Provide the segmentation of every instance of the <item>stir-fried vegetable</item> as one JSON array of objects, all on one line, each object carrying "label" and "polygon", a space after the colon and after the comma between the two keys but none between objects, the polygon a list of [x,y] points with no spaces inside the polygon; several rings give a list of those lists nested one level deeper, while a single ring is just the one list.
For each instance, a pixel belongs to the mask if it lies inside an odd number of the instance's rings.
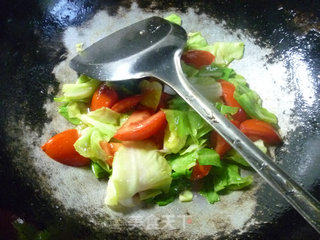
[{"label": "stir-fried vegetable", "polygon": [[[81,75],[75,84],[65,84],[62,89],[63,96],[54,99],[62,103],[58,110],[61,115],[77,127],[57,134],[42,146],[43,151],[51,158],[63,164],[74,166],[85,166],[91,164],[91,169],[96,178],[109,178],[107,190],[106,204],[110,206],[120,205],[131,206],[136,200],[154,203],[163,206],[179,198],[181,202],[192,201],[193,195],[191,189],[194,181],[201,181],[203,186],[200,192],[211,203],[219,201],[221,193],[242,189],[254,182],[252,176],[241,176],[241,167],[249,167],[248,163],[216,132],[180,97],[165,93],[163,85],[154,78],[142,79],[136,86],[120,84],[108,85],[97,80]],[[218,110],[247,136],[266,154],[267,149],[265,145],[276,145],[281,143],[281,139],[276,130],[277,117],[263,107],[260,97],[247,84],[245,79],[228,66],[233,60],[243,58],[244,44],[240,42],[234,43],[217,42],[209,45],[200,32],[188,33],[188,40],[181,58],[181,66],[190,83],[214,105]],[[180,26],[182,18],[173,14],[166,19]]]}]

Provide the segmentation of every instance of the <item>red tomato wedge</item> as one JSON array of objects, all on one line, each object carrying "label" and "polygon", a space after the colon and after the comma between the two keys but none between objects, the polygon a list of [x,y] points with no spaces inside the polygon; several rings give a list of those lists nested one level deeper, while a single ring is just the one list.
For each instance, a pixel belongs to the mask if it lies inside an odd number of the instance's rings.
[{"label": "red tomato wedge", "polygon": [[118,101],[118,96],[117,92],[113,89],[109,87],[104,84],[101,84],[99,88],[97,89],[93,95],[91,102],[90,110],[93,111],[103,107],[110,108]]},{"label": "red tomato wedge", "polygon": [[165,131],[165,129],[167,125],[167,123],[165,123],[154,135],[150,137],[150,140],[155,143],[155,145],[159,148],[157,149],[162,149],[163,147]]},{"label": "red tomato wedge", "polygon": [[276,145],[282,142],[282,141],[276,130],[269,124],[260,120],[254,119],[250,119],[245,121],[240,124],[240,130],[248,137],[253,141],[259,140],[260,139],[264,141],[266,143],[272,145]]},{"label": "red tomato wedge", "polygon": [[108,164],[110,166],[112,166],[113,161],[113,157],[116,151],[117,152],[121,146],[123,146],[123,144],[121,143],[116,143],[110,142],[110,143],[102,141],[100,143],[101,148],[105,151],[105,152],[107,156],[105,160]]},{"label": "red tomato wedge", "polygon": [[240,105],[234,97],[235,86],[231,83],[227,81],[223,80],[219,80],[220,83],[222,88],[222,96],[224,101],[226,105],[233,107],[238,107],[239,109],[237,113],[232,116],[234,120],[240,121],[241,122],[246,120],[247,118],[247,116],[245,112],[241,107]]},{"label": "red tomato wedge", "polygon": [[199,165],[197,161],[196,166],[193,167],[193,170],[191,176],[191,180],[193,180],[193,181],[201,179],[209,174],[210,171],[212,166],[210,165]]},{"label": "red tomato wedge", "polygon": [[134,95],[136,96],[131,96],[123,99],[114,104],[111,108],[113,110],[120,113],[126,112],[133,108],[134,107],[141,101],[142,97],[142,95]]},{"label": "red tomato wedge", "polygon": [[113,138],[123,141],[137,141],[146,139],[150,137],[159,131],[164,124],[166,124],[166,117],[164,111],[159,111],[151,116],[149,111],[144,110],[142,111],[138,111],[134,112],[124,124],[116,133]]},{"label": "red tomato wedge", "polygon": [[[214,149],[220,156],[221,157],[231,149],[231,146],[225,141],[223,137],[218,134],[217,132],[213,131],[212,131],[210,136],[211,144],[214,148]],[[232,120],[230,121],[238,128],[240,127],[240,123],[238,121]]]},{"label": "red tomato wedge", "polygon": [[186,64],[192,65],[198,69],[204,66],[212,65],[210,64],[215,60],[215,56],[210,53],[211,52],[200,50],[190,50],[184,53],[183,54],[181,58]]},{"label": "red tomato wedge", "polygon": [[58,134],[54,136],[46,143],[41,147],[44,152],[51,158],[54,160],[66,165],[73,166],[84,166],[90,164],[90,159],[84,157],[79,154],[75,149],[73,145],[79,137],[78,131],[75,129],[69,129]]}]

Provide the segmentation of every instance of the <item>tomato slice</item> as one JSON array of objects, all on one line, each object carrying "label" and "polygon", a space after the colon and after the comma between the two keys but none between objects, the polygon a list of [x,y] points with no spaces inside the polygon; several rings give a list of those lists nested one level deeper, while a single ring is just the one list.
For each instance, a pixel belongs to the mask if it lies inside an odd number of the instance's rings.
[{"label": "tomato slice", "polygon": [[146,139],[157,133],[166,122],[166,117],[164,111],[159,111],[151,116],[148,117],[149,111],[143,110],[145,111],[137,111],[132,114],[124,125],[118,130],[114,136],[114,138],[123,141],[137,141]]},{"label": "tomato slice", "polygon": [[199,165],[198,161],[195,166],[194,165],[193,170],[191,176],[191,180],[193,180],[193,181],[201,179],[208,175],[210,171],[212,166],[210,165]]},{"label": "tomato slice", "polygon": [[103,141],[101,141],[100,144],[101,147],[105,152],[107,156],[105,160],[109,166],[112,166],[113,162],[113,157],[116,151],[117,152],[121,146],[123,146],[123,144],[121,143],[116,143],[110,142],[110,143]]},{"label": "tomato slice", "polygon": [[184,53],[183,54],[181,58],[186,64],[192,65],[198,69],[204,66],[211,65],[215,58],[215,56],[210,53],[211,52],[200,50],[190,50]]},{"label": "tomato slice", "polygon": [[240,123],[248,119],[247,115],[243,109],[243,108],[240,107],[237,113],[233,115],[232,114],[232,118]]},{"label": "tomato slice", "polygon": [[162,149],[163,147],[165,131],[165,129],[167,125],[166,121],[164,125],[163,123],[163,125],[154,135],[150,137],[150,140],[155,143],[155,145],[159,148],[157,149]]},{"label": "tomato slice", "polygon": [[90,110],[93,111],[103,107],[111,108],[118,100],[118,96],[117,92],[113,89],[109,87],[104,84],[101,84],[99,88],[97,89],[93,95],[91,102]]},{"label": "tomato slice", "polygon": [[135,106],[141,101],[142,97],[142,95],[136,95],[134,96],[128,97],[121,100],[114,104],[111,108],[113,110],[120,113],[126,112],[133,108]]},{"label": "tomato slice", "polygon": [[[216,132],[214,131],[212,131],[210,137],[211,144],[214,148],[214,149],[220,156],[221,157],[231,149],[231,147],[223,137]],[[240,123],[239,122],[235,120],[231,120],[231,124],[232,123],[238,128],[240,127]]]},{"label": "tomato slice", "polygon": [[73,166],[84,166],[90,164],[90,159],[84,157],[79,154],[75,149],[73,145],[78,140],[79,136],[77,129],[69,129],[58,134],[54,136],[46,143],[41,147],[44,152],[51,158],[54,160],[66,165]]},{"label": "tomato slice", "polygon": [[240,128],[241,131],[248,137],[253,141],[259,140],[260,139],[264,141],[266,143],[272,145],[276,145],[282,142],[282,141],[279,135],[275,129],[269,124],[260,120],[254,119],[250,119],[241,123]]},{"label": "tomato slice", "polygon": [[240,105],[234,97],[235,86],[231,83],[227,81],[223,80],[219,80],[220,83],[222,88],[222,96],[224,101],[226,105],[233,107],[238,107],[239,109],[237,113],[232,116],[233,119],[238,121],[241,122],[246,120],[247,118],[247,116],[245,112],[241,107]]}]

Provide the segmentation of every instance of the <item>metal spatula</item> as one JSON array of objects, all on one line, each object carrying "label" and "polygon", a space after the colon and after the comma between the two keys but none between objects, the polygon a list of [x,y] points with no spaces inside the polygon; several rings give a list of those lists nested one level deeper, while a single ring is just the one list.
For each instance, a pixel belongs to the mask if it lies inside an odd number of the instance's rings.
[{"label": "metal spatula", "polygon": [[272,161],[272,159],[263,153],[244,135],[228,120],[205,98],[194,88],[184,76],[180,63],[180,57],[187,39],[187,35],[184,29],[159,17],[152,17],[122,29],[104,38],[85,49],[82,53],[71,60],[70,66],[78,72],[103,81],[117,81],[140,78],[150,76],[156,77],[176,91],[179,95],[229,143],[237,150],[258,173],[276,190],[320,233],[320,203],[307,191],[300,186],[294,181]]}]

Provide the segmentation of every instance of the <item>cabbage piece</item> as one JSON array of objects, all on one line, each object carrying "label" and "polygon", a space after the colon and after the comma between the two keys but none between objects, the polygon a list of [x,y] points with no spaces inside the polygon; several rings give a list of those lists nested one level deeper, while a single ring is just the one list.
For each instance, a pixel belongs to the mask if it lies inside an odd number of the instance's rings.
[{"label": "cabbage piece", "polygon": [[167,159],[172,168],[173,171],[172,176],[174,178],[178,178],[182,176],[188,178],[190,177],[192,172],[192,167],[196,166],[196,161],[198,161],[200,165],[210,165],[218,167],[221,167],[220,158],[220,156],[213,150],[208,148],[204,148],[200,145],[195,151],[189,152],[181,154],[173,154],[168,156]]},{"label": "cabbage piece", "polygon": [[253,178],[251,175],[243,177],[240,174],[238,166],[231,164],[223,163],[221,167],[214,169],[205,180],[203,188],[200,192],[201,196],[202,195],[207,199],[209,203],[214,203],[220,200],[219,196],[219,192],[223,190],[239,190],[248,186],[253,182]]},{"label": "cabbage piece", "polygon": [[175,14],[172,14],[164,18],[167,20],[178,25],[181,25],[181,17]]},{"label": "cabbage piece", "polygon": [[189,78],[190,83],[207,99],[212,102],[215,102],[219,100],[222,94],[222,91],[221,84],[217,82],[216,81],[213,77],[199,77],[195,76]]},{"label": "cabbage piece", "polygon": [[105,135],[100,132],[98,128],[92,127],[88,127],[81,131],[81,137],[75,142],[74,146],[76,151],[81,155],[85,157],[89,158],[93,161],[96,162],[104,169],[108,172],[110,172],[110,168],[106,162],[106,158],[108,157],[102,148],[101,149],[100,142],[103,141],[108,141],[108,136]]},{"label": "cabbage piece", "polygon": [[154,81],[142,80],[139,85],[140,88],[143,96],[142,100],[140,102],[141,104],[154,110],[156,110],[159,104],[162,92],[162,84],[157,81]]},{"label": "cabbage piece", "polygon": [[113,173],[109,180],[107,188],[107,194],[105,203],[110,206],[115,206],[119,204],[127,202],[137,193],[143,192],[144,197],[147,190],[159,190],[162,192],[168,192],[172,180],[171,175],[171,167],[162,155],[157,150],[155,146],[147,142],[132,142],[121,148],[115,153],[113,164]]},{"label": "cabbage piece", "polygon": [[[235,149],[231,149],[231,150],[227,152],[228,153],[224,156],[224,160],[228,160],[237,163],[246,167],[250,167],[250,165]],[[267,153],[267,148],[262,140],[258,140],[253,143],[264,153]]]},{"label": "cabbage piece", "polygon": [[219,102],[217,102],[215,106],[220,112],[220,113],[224,115],[228,114],[229,115],[233,115],[237,113],[239,109],[238,107],[233,107],[225,105]]},{"label": "cabbage piece", "polygon": [[106,178],[108,176],[108,172],[97,163],[92,161],[90,167],[91,165],[91,170],[94,174],[97,179],[98,179]]},{"label": "cabbage piece", "polygon": [[169,127],[167,126],[165,130],[164,141],[164,145],[163,147],[165,152],[172,153],[178,153],[185,145],[188,137],[187,135],[183,136],[179,136],[177,132],[178,131],[170,131]]},{"label": "cabbage piece", "polygon": [[232,61],[236,59],[238,60],[242,58],[243,57],[244,49],[244,43],[242,42],[216,42],[212,45],[209,45],[203,48],[202,50],[208,51],[212,53],[215,57],[214,63],[219,66],[228,66]]},{"label": "cabbage piece", "polygon": [[244,43],[242,42],[217,42],[210,45],[207,43],[206,39],[202,36],[200,32],[193,32],[195,33],[190,33],[188,34],[188,38],[186,46],[186,50],[201,50],[208,51],[214,55],[215,57],[214,64],[215,64],[222,67],[228,66],[234,59],[240,59],[243,57],[244,47]]},{"label": "cabbage piece", "polygon": [[75,125],[77,125],[81,124],[80,115],[86,113],[87,111],[87,105],[81,102],[68,102],[70,103],[66,103],[60,106],[58,112],[71,123]]},{"label": "cabbage piece", "polygon": [[193,197],[193,193],[189,190],[184,190],[183,192],[179,194],[179,200],[182,202],[188,202],[192,201]]},{"label": "cabbage piece", "polygon": [[174,201],[179,195],[181,193],[186,190],[190,189],[190,180],[182,177],[181,178],[175,179],[173,179],[168,192],[160,194],[153,198],[148,200],[150,202],[158,204],[160,206],[164,206]]},{"label": "cabbage piece", "polygon": [[80,117],[81,121],[85,124],[89,126],[93,126],[97,128],[100,132],[106,136],[107,136],[108,141],[111,139],[117,130],[120,125],[120,122],[121,114],[114,111],[108,108],[103,107],[94,111],[90,112],[87,114],[82,114]]},{"label": "cabbage piece", "polygon": [[278,120],[277,122],[277,117],[266,109],[262,107],[262,101],[258,94],[257,93],[246,86],[241,84],[237,84],[236,89],[234,93],[234,97],[249,116],[252,118],[258,119],[264,121],[273,125],[273,126],[277,126]]},{"label": "cabbage piece", "polygon": [[74,146],[77,152],[81,155],[85,157],[89,158],[93,161],[98,163],[101,167],[110,172],[109,166],[107,165],[105,161],[107,157],[105,151],[101,148],[100,143],[101,141],[105,141],[109,142],[116,132],[120,125],[120,119],[122,118],[122,114],[115,112],[108,108],[102,108],[88,113],[80,115],[80,119],[86,128],[80,131],[81,137],[75,142]]},{"label": "cabbage piece", "polygon": [[[164,142],[164,149],[166,153],[177,153],[186,146],[187,141],[189,136],[193,139],[189,141],[189,145],[194,143],[199,144],[200,138],[206,134],[211,131],[212,128],[194,111],[180,98],[176,97],[177,98],[172,99],[169,104],[170,108],[177,108],[175,109],[164,109],[164,110],[168,124],[166,128]],[[182,110],[175,110],[180,109]]]},{"label": "cabbage piece", "polygon": [[54,98],[55,101],[60,102],[80,101],[84,102],[88,102],[91,98],[93,94],[98,87],[101,83],[99,80],[93,79],[84,75],[81,75],[75,84],[64,84],[62,88],[63,96],[56,98]]}]

